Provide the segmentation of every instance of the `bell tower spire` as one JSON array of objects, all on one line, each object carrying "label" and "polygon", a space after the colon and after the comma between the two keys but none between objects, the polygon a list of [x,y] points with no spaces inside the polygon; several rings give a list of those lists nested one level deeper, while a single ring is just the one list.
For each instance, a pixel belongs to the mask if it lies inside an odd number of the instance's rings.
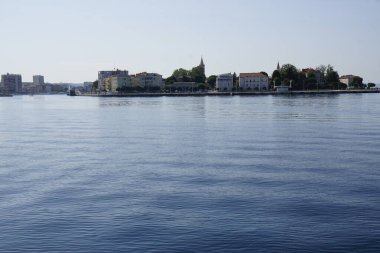
[{"label": "bell tower spire", "polygon": [[203,60],[203,56],[201,57],[201,61],[199,67],[200,68],[201,68],[204,75],[205,75],[205,65]]}]

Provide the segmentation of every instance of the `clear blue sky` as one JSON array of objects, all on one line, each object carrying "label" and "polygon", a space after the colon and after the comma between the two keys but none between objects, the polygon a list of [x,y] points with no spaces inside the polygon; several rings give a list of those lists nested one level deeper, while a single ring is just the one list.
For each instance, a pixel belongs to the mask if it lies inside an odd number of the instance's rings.
[{"label": "clear blue sky", "polygon": [[43,74],[47,82],[75,82],[92,81],[97,78],[97,71],[117,68],[126,69],[133,73],[145,71],[161,73],[166,77],[179,67],[189,68],[199,64],[202,54],[205,61],[207,75],[229,72],[251,72],[266,71],[271,74],[278,62],[294,64],[297,68],[314,67],[323,64],[332,64],[340,75],[347,74],[361,75],[365,81],[380,82],[380,0],[374,0],[118,0],[0,0],[0,73],[21,73],[24,81],[30,81],[33,74]]}]

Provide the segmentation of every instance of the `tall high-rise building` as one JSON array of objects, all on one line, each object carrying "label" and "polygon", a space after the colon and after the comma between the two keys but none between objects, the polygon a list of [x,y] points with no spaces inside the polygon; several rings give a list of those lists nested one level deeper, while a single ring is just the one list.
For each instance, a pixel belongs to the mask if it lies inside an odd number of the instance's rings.
[{"label": "tall high-rise building", "polygon": [[44,76],[40,75],[34,75],[33,78],[33,85],[36,86],[42,85],[46,84],[44,82]]},{"label": "tall high-rise building", "polygon": [[5,92],[14,93],[21,93],[23,90],[23,86],[22,79],[21,75],[17,74],[11,74],[7,73],[7,74],[1,76],[1,87]]}]

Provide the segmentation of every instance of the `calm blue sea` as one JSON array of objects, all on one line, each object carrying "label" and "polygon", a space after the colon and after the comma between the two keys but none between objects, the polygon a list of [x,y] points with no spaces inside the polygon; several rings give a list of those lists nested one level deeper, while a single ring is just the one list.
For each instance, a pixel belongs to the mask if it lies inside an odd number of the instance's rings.
[{"label": "calm blue sea", "polygon": [[10,98],[0,98],[0,252],[380,252],[380,94],[346,94],[342,95],[235,97],[98,98],[57,96],[17,96]]}]

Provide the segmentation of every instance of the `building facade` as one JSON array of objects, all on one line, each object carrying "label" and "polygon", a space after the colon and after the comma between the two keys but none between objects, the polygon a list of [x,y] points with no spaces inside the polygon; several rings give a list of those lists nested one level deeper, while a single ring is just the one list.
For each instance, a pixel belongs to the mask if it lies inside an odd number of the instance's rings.
[{"label": "building facade", "polygon": [[45,84],[44,81],[44,76],[40,75],[34,75],[33,78],[33,82],[34,86],[44,85]]},{"label": "building facade", "polygon": [[261,73],[240,73],[239,78],[239,86],[241,90],[246,91],[264,91],[268,90],[269,86],[269,77]]},{"label": "building facade", "polygon": [[21,75],[17,74],[11,74],[7,73],[7,74],[1,76],[1,89],[8,93],[19,93],[23,92],[23,86],[22,79]]},{"label": "building facade", "polygon": [[98,91],[107,91],[106,88],[106,79],[110,77],[113,73],[115,71],[99,71],[98,74]]},{"label": "building facade", "polygon": [[230,73],[226,74],[222,74],[217,76],[216,83],[216,89],[219,91],[224,91],[231,92],[233,88],[233,75]]},{"label": "building facade", "polygon": [[83,91],[86,92],[91,92],[93,88],[93,82],[84,82],[83,85]]},{"label": "building facade", "polygon": [[341,81],[339,82],[346,84],[348,88],[349,87],[352,86],[353,82],[355,76],[353,75],[343,75],[345,76],[341,76],[339,80]]},{"label": "building facade", "polygon": [[137,74],[131,78],[134,80],[132,81],[135,86],[139,86],[146,89],[153,88],[162,90],[164,87],[164,83],[162,77],[163,76],[156,73],[148,73],[145,72]]},{"label": "building facade", "polygon": [[112,75],[105,79],[105,91],[115,92],[119,89],[117,88],[127,87],[131,87],[131,79],[129,75],[129,72],[125,70],[123,71],[119,70],[112,72]]}]

